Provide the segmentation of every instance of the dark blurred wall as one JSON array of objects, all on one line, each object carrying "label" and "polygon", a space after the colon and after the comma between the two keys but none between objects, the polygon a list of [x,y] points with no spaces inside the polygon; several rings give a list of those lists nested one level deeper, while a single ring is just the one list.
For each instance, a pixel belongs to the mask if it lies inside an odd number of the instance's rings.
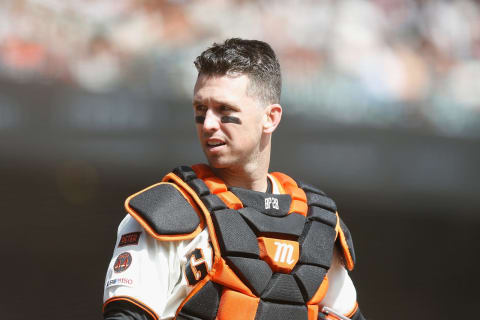
[{"label": "dark blurred wall", "polygon": [[[175,100],[145,98],[141,93],[125,91],[101,95],[83,93],[70,88],[47,85],[15,85],[0,82],[0,148],[1,208],[4,216],[1,273],[3,277],[0,304],[3,319],[88,319],[101,318],[102,293],[106,268],[112,253],[118,224],[124,216],[123,203],[126,196],[158,181],[169,170],[178,165],[204,161],[194,133],[189,97]],[[353,275],[361,307],[369,319],[457,319],[474,317],[478,298],[476,268],[480,246],[479,187],[480,139],[443,137],[421,130],[412,131],[339,126],[314,118],[307,119],[287,113],[274,140],[272,168],[318,185],[337,201],[340,213],[352,231],[359,263]]]}]

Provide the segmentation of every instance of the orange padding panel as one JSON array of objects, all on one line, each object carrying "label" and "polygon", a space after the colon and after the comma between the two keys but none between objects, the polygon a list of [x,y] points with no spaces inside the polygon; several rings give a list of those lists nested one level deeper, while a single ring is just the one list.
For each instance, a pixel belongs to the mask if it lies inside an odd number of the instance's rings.
[{"label": "orange padding panel", "polygon": [[299,243],[295,241],[263,237],[259,237],[258,242],[260,250],[260,256],[263,260],[267,262],[273,271],[278,272],[286,273],[290,273],[298,261],[300,249],[299,248]]},{"label": "orange padding panel", "polygon": [[304,216],[307,216],[308,211],[308,207],[307,203],[299,201],[300,200],[292,200],[292,202],[290,208],[289,213],[294,212],[296,212]]},{"label": "orange padding panel", "polygon": [[354,264],[353,259],[348,248],[348,244],[345,237],[343,230],[342,230],[339,222],[338,211],[337,214],[337,227],[336,225],[337,236],[340,242],[342,249],[343,255],[345,259],[345,264],[348,270],[351,271],[354,269]]},{"label": "orange padding panel", "polygon": [[216,194],[227,191],[227,187],[223,181],[220,178],[216,177],[207,177],[203,179],[205,183],[210,190],[211,193]]},{"label": "orange padding panel", "polygon": [[290,208],[288,213],[296,212],[306,217],[308,210],[307,200],[306,195],[303,189],[299,188],[295,181],[289,176],[279,172],[273,172],[271,175],[275,177],[281,184],[285,192],[291,196],[292,200]]},{"label": "orange padding panel", "polygon": [[304,201],[302,202],[307,202],[307,200],[305,192],[304,193],[303,189],[296,187],[298,186],[287,185],[283,187],[287,193],[291,195],[292,199],[299,200]]},{"label": "orange padding panel", "polygon": [[219,257],[219,258],[216,257],[215,261],[212,267],[210,274],[212,274],[212,280],[217,283],[245,294],[249,296],[256,296],[252,292],[238,277],[234,272],[226,263],[224,259]]},{"label": "orange padding panel", "polygon": [[208,165],[204,164],[196,164],[191,167],[194,172],[196,173],[197,177],[201,179],[206,179],[204,178],[208,177],[214,176],[214,174],[210,167]]},{"label": "orange padding panel", "polygon": [[217,320],[254,320],[258,306],[259,302],[259,298],[247,296],[247,295],[231,290],[225,289],[222,294],[219,307],[219,310],[217,314]]},{"label": "orange padding panel", "polygon": [[231,209],[236,210],[243,208],[243,205],[241,201],[236,195],[229,191],[225,192],[223,192],[216,195]]},{"label": "orange padding panel", "polygon": [[235,195],[229,191],[224,181],[219,178],[215,176],[211,168],[204,164],[197,164],[192,167],[198,178],[202,179],[209,189],[211,193],[216,195],[231,209],[237,210],[243,208],[243,205],[240,199]]},{"label": "orange padding panel", "polygon": [[309,305],[307,306],[308,310],[308,320],[318,320],[318,317],[319,307],[316,303],[315,305]]}]

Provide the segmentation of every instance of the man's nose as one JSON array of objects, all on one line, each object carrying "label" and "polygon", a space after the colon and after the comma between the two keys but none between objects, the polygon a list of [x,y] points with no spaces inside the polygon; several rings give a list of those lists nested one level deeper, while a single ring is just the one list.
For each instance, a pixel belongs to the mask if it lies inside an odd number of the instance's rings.
[{"label": "man's nose", "polygon": [[214,131],[219,129],[220,121],[220,117],[211,110],[208,110],[205,115],[205,119],[203,125],[204,130],[207,131]]}]

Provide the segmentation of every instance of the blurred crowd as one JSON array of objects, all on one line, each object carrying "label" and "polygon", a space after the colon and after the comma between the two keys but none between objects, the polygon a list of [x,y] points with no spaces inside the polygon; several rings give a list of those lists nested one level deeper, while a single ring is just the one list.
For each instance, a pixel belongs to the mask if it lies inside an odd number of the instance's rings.
[{"label": "blurred crowd", "polygon": [[196,72],[191,62],[200,51],[210,44],[232,36],[265,40],[271,44],[279,55],[284,77],[283,102],[288,112],[315,114],[325,121],[390,126],[427,128],[453,135],[480,135],[480,13],[480,1],[474,0],[293,0],[289,1],[275,0],[85,0],[81,1],[49,0],[1,0],[0,5],[0,78],[21,82],[49,82],[73,85],[90,92],[108,92],[125,89],[142,91],[152,95],[190,96]]}]

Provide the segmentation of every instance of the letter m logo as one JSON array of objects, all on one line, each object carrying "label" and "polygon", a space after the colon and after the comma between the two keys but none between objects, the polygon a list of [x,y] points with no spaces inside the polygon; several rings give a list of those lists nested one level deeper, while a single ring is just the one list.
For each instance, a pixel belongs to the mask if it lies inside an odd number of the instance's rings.
[{"label": "letter m logo", "polygon": [[261,258],[269,264],[273,271],[280,272],[290,272],[296,264],[299,258],[299,246],[298,242],[289,240],[269,238],[265,237],[258,237]]},{"label": "letter m logo", "polygon": [[276,246],[276,250],[274,258],[274,261],[283,263],[285,262],[289,265],[293,264],[296,261],[292,259],[294,249],[293,245],[278,241],[275,241],[274,244]]}]

